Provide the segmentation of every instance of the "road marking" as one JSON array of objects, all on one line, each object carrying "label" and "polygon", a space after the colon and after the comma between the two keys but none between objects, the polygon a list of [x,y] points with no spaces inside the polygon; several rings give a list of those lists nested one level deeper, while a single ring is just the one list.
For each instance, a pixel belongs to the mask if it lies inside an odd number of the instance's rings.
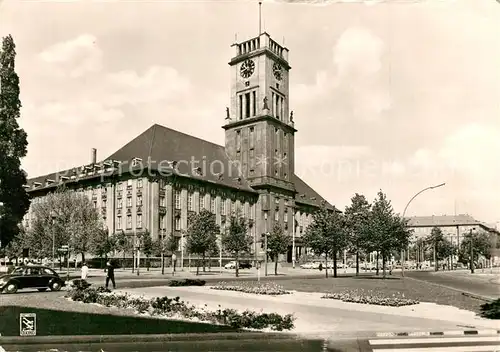
[{"label": "road marking", "polygon": [[500,345],[483,345],[481,346],[463,346],[443,347],[421,348],[406,348],[401,350],[397,349],[373,349],[373,351],[380,352],[392,352],[396,351],[417,352],[445,352],[449,351],[458,352],[456,351],[465,352],[486,352],[490,351],[495,352],[500,350]]},{"label": "road marking", "polygon": [[387,345],[410,344],[431,343],[442,344],[446,343],[475,342],[500,342],[500,337],[496,336],[491,337],[459,337],[453,338],[437,337],[422,339],[423,338],[413,339],[383,339],[369,340],[370,345]]}]

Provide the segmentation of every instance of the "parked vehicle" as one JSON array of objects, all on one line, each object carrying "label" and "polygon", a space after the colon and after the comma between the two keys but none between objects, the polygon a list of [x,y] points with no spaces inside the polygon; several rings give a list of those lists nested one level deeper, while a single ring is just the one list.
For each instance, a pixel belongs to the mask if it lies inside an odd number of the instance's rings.
[{"label": "parked vehicle", "polygon": [[[240,261],[239,264],[239,269],[250,269],[252,268],[252,264],[248,261]],[[225,265],[224,268],[227,269],[236,269],[236,261],[231,261]]]},{"label": "parked vehicle", "polygon": [[9,274],[0,276],[0,292],[15,293],[20,289],[31,288],[35,288],[42,292],[48,289],[52,291],[58,291],[65,285],[64,280],[60,278],[56,272],[50,268],[44,266],[40,266],[32,265],[34,266],[17,267]]},{"label": "parked vehicle", "polygon": [[300,268],[305,269],[319,269],[320,263],[321,262],[310,262],[300,265]]},{"label": "parked vehicle", "polygon": [[376,264],[374,263],[364,263],[360,265],[361,269],[366,270],[376,270]]}]

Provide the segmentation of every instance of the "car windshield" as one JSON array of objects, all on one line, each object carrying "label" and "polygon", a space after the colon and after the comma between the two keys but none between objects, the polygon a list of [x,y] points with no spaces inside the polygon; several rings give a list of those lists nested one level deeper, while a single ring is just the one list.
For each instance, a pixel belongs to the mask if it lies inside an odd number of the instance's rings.
[{"label": "car windshield", "polygon": [[45,274],[51,275],[55,275],[55,273],[52,269],[46,268],[42,268],[42,273]]},{"label": "car windshield", "polygon": [[19,267],[15,269],[12,272],[12,274],[22,274],[24,270],[24,268],[23,267]]}]

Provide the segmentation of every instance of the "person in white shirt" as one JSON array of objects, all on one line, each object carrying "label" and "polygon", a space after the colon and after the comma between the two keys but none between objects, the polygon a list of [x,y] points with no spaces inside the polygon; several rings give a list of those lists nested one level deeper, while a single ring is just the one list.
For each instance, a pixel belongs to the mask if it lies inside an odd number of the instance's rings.
[{"label": "person in white shirt", "polygon": [[88,276],[88,273],[89,269],[87,265],[85,264],[87,263],[82,263],[81,274],[81,278],[82,280],[86,280]]}]

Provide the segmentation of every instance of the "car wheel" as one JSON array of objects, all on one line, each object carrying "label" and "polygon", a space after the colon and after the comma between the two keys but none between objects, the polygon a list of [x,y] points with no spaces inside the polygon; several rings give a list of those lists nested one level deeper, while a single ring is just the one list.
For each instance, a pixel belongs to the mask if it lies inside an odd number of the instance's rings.
[{"label": "car wheel", "polygon": [[50,290],[53,291],[57,291],[61,290],[61,286],[62,287],[60,282],[56,281],[55,281],[50,284]]},{"label": "car wheel", "polygon": [[44,292],[48,289],[46,288],[38,288],[38,291],[40,292]]},{"label": "car wheel", "polygon": [[17,292],[18,288],[17,284],[13,283],[10,283],[6,286],[5,291],[6,293],[13,294]]}]

